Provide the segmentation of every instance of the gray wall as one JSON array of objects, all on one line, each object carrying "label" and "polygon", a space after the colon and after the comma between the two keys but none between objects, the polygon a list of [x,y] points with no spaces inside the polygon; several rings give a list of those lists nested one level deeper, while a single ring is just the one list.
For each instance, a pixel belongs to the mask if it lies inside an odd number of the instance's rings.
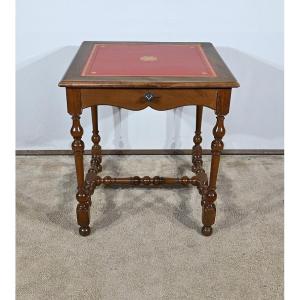
[{"label": "gray wall", "polygon": [[[17,1],[17,73],[16,108],[17,130],[17,149],[69,149],[71,141],[69,133],[71,121],[66,111],[65,92],[57,84],[78,48],[82,40],[181,41],[212,41],[241,84],[240,88],[233,91],[231,112],[225,121],[227,132],[225,139],[225,147],[232,149],[283,149],[283,4],[281,0],[247,0],[209,1],[199,0],[181,1],[161,0],[143,1],[139,0],[121,1],[37,0]],[[159,112],[148,109],[138,112],[108,107],[100,107],[99,117],[103,147],[107,149],[180,148],[185,149],[191,147],[195,120],[195,107],[187,107],[163,112]],[[209,148],[212,137],[211,130],[214,123],[214,113],[207,109],[204,114],[203,135],[204,148]],[[91,128],[89,111],[84,111],[82,120],[85,130],[85,143],[89,146]]]}]

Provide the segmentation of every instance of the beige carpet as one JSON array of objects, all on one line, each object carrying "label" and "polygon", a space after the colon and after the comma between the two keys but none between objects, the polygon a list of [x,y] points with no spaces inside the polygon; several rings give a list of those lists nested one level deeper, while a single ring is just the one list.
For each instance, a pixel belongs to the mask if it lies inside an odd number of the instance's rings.
[{"label": "beige carpet", "polygon": [[[245,299],[283,299],[283,156],[224,156],[221,161],[218,190],[217,219],[212,237],[204,237],[198,233],[201,225],[200,199],[196,188],[166,189],[152,189],[98,188],[93,196],[92,219],[92,233],[88,238],[79,236],[75,218],[75,179],[73,158],[69,156],[37,156],[25,157],[17,156],[17,299],[23,300],[30,299],[131,299],[218,299],[222,300]],[[163,175],[190,174],[190,156],[106,156],[103,162],[104,174],[122,175]],[[209,157],[204,157],[207,167]]]}]

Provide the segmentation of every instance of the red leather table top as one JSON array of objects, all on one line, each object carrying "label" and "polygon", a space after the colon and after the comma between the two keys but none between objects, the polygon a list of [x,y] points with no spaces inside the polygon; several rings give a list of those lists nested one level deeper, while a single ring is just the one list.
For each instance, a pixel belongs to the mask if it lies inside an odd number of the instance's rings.
[{"label": "red leather table top", "polygon": [[187,77],[216,77],[217,75],[201,46],[202,45],[176,44],[146,44],[140,43],[136,44],[116,43],[104,43],[106,44],[96,43],[93,47],[91,52],[81,72],[81,76],[149,76],[170,77],[174,76]]}]

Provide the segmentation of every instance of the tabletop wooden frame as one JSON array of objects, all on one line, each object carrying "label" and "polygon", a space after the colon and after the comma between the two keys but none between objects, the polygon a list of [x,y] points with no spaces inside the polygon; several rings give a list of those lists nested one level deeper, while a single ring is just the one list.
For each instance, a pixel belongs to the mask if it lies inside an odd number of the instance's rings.
[{"label": "tabletop wooden frame", "polygon": [[[202,208],[202,234],[208,236],[212,234],[212,226],[215,222],[216,214],[215,202],[217,197],[216,187],[220,156],[224,146],[222,139],[225,133],[224,118],[229,112],[232,88],[240,87],[238,83],[211,43],[182,43],[182,44],[201,45],[217,76],[208,78],[202,77],[110,77],[81,76],[82,70],[94,45],[98,43],[115,43],[113,42],[84,42],[81,46],[59,85],[66,88],[67,104],[68,113],[72,116],[71,134],[73,138],[72,148],[74,153],[77,179],[77,219],[79,226],[79,233],[84,236],[90,235],[90,214],[91,198],[96,187],[100,185],[117,185],[124,184],[132,186],[141,185],[150,187],[168,184],[183,186],[189,185],[196,186],[202,198],[201,202]],[[137,176],[118,178],[113,178],[109,176],[102,177],[97,174],[102,170],[101,164],[102,160],[98,122],[98,105],[109,105],[132,110],[140,110],[150,107],[156,110],[162,111],[182,106],[192,105],[196,107],[196,119],[195,134],[193,139],[194,145],[192,151],[192,170],[195,176],[191,177],[172,178],[157,176],[153,177],[145,176],[141,178]],[[203,106],[212,109],[216,115],[216,123],[212,131],[214,138],[211,145],[211,165],[209,179],[203,168],[201,141],[201,129]],[[82,140],[83,129],[80,123],[80,116],[84,108],[91,108],[91,114],[93,127],[92,138],[92,156],[89,170],[85,176],[83,162],[84,144]],[[130,42],[137,44],[146,42]],[[171,44],[179,44],[181,43],[167,43]]]}]

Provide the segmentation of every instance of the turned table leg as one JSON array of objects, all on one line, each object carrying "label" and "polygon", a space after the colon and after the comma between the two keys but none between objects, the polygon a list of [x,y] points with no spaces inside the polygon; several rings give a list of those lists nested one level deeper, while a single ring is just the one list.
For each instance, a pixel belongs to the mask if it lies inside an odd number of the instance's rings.
[{"label": "turned table leg", "polygon": [[98,125],[98,110],[97,106],[92,106],[91,109],[92,120],[93,128],[93,134],[91,139],[93,143],[92,149],[91,151],[92,153],[91,166],[97,173],[102,171],[101,161],[102,162],[101,148],[100,144],[101,138],[99,134]]},{"label": "turned table leg", "polygon": [[72,147],[74,154],[77,179],[77,192],[76,196],[78,203],[76,211],[77,213],[77,220],[79,227],[80,225],[79,231],[80,235],[85,236],[90,235],[90,226],[89,228],[90,220],[90,196],[86,192],[84,188],[84,165],[83,160],[84,146],[84,142],[82,141],[83,129],[80,123],[80,114],[73,114],[72,117],[73,122],[72,127],[70,132],[74,139],[73,144],[72,142]]},{"label": "turned table leg", "polygon": [[216,209],[215,202],[217,198],[216,187],[217,178],[221,153],[224,147],[222,139],[225,135],[224,118],[228,114],[230,105],[231,91],[230,89],[220,89],[217,94],[215,114],[216,114],[216,123],[213,129],[213,133],[214,139],[211,144],[211,162],[209,182],[205,188],[203,192],[202,205],[202,221],[203,225],[202,230],[202,234],[205,236],[210,236],[212,233],[212,226],[215,222],[216,214]]},{"label": "turned table leg", "polygon": [[209,237],[212,233],[212,226],[215,222],[216,212],[216,208],[214,203],[217,197],[216,188],[216,184],[219,166],[221,152],[224,146],[222,139],[225,134],[224,119],[224,115],[217,114],[217,121],[215,126],[213,130],[214,139],[211,145],[211,153],[212,153],[210,174],[209,183],[207,190],[204,195],[203,199],[202,214],[202,219],[203,225],[202,230],[202,234]]},{"label": "turned table leg", "polygon": [[196,125],[195,134],[193,139],[194,145],[192,149],[192,161],[193,165],[192,167],[192,171],[196,174],[201,171],[203,163],[202,160],[202,151],[201,144],[202,140],[201,133],[202,117],[203,111],[203,106],[196,106]]}]

